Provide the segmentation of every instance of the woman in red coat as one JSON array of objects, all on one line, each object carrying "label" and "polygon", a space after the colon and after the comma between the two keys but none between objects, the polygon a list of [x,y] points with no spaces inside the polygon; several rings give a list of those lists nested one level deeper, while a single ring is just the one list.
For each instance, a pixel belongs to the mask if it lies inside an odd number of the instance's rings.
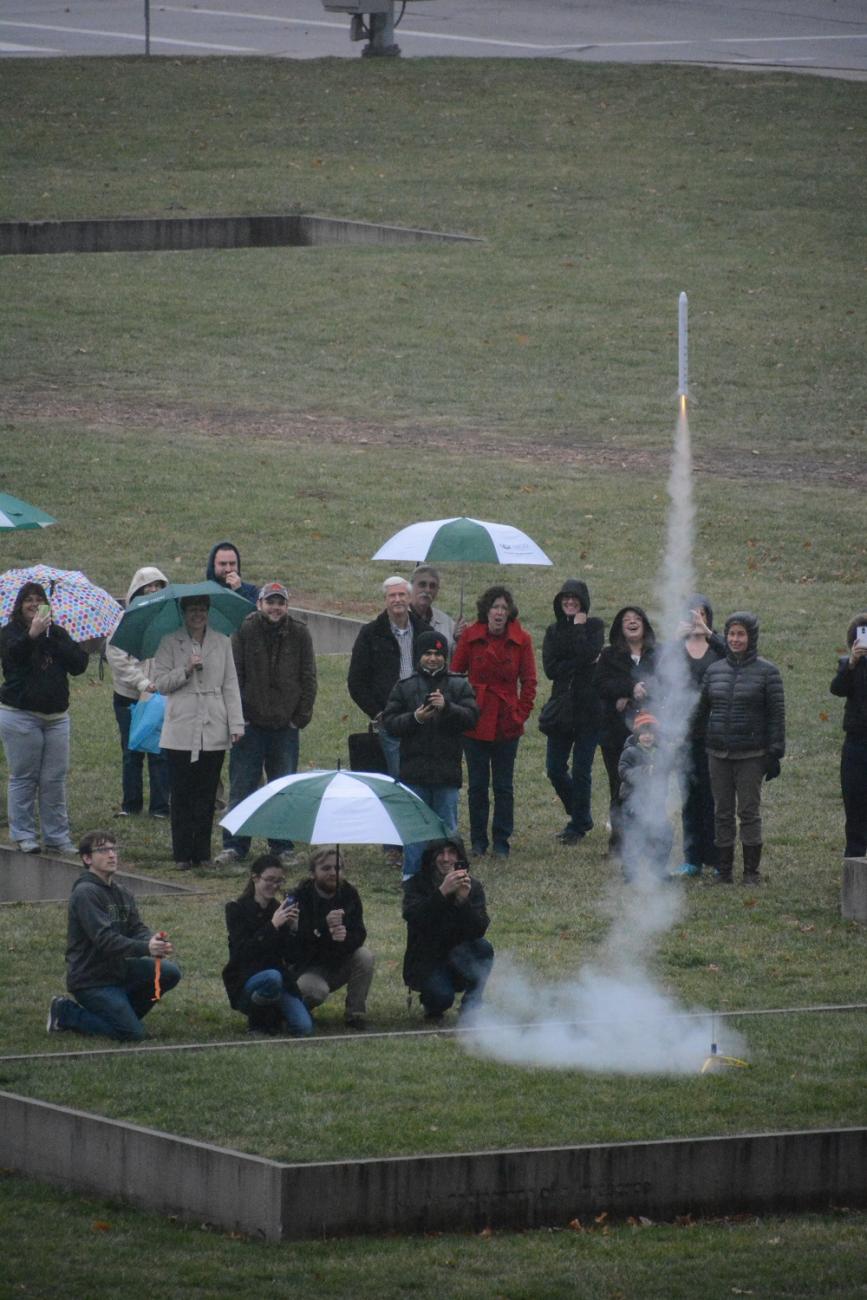
[{"label": "woman in red coat", "polygon": [[509,589],[495,585],[484,592],[477,602],[478,620],[464,630],[457,644],[451,666],[454,673],[466,673],[474,689],[481,716],[475,728],[464,735],[471,845],[474,856],[482,856],[488,849],[489,787],[493,787],[492,849],[495,855],[507,857],[513,826],[513,773],[519,738],[533,707],[537,682],[535,659],[531,637],[518,622],[518,612]]}]

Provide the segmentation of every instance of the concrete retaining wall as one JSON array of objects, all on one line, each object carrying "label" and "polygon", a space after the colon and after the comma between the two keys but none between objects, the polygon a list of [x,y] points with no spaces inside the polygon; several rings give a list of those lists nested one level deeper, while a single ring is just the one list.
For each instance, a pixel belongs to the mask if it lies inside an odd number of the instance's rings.
[{"label": "concrete retaining wall", "polygon": [[363,1233],[477,1230],[485,1226],[524,1228],[563,1224],[607,1211],[614,1217],[641,1215],[655,1219],[739,1212],[785,1212],[867,1203],[867,1128],[525,1150],[297,1165],[270,1161],[0,1091],[0,1165],[53,1184],[121,1198],[142,1207],[274,1240]]},{"label": "concrete retaining wall", "polygon": [[[25,854],[12,847],[0,844],[0,904],[28,901],[67,901],[73,884],[83,869],[81,862],[51,857],[41,854]],[[115,878],[137,897],[161,894],[188,894],[196,892],[180,885],[136,874],[118,871]]]},{"label": "concrete retaining wall", "polygon": [[472,236],[299,214],[267,215],[211,216],[176,218],[133,218],[0,222],[0,255],[200,250],[255,247],[333,245],[410,245],[432,242],[484,243]]},{"label": "concrete retaining wall", "polygon": [[310,631],[315,654],[325,654],[350,653],[359,631],[364,625],[364,621],[336,615],[303,609],[289,606],[289,611],[292,616],[305,623]]},{"label": "concrete retaining wall", "polygon": [[859,859],[845,858],[843,862],[843,871],[841,897],[841,913],[843,918],[867,924],[867,860]]}]

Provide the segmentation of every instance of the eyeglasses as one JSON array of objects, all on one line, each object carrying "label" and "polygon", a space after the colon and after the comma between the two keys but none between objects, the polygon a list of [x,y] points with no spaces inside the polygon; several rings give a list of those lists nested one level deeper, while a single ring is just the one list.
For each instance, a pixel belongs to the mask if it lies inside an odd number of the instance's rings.
[{"label": "eyeglasses", "polygon": [[102,854],[114,853],[117,854],[118,850],[116,845],[100,845],[91,849],[91,854],[103,853]]},{"label": "eyeglasses", "polygon": [[286,883],[285,877],[276,878],[272,877],[263,876],[259,878],[263,884],[273,885],[280,887]]}]

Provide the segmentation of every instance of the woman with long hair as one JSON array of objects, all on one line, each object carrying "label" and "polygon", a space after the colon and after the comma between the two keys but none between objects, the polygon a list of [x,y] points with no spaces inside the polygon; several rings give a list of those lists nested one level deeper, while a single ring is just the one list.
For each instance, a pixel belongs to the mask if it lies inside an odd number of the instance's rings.
[{"label": "woman with long hair", "polygon": [[465,673],[474,689],[479,710],[479,721],[464,737],[471,846],[474,856],[486,854],[489,843],[490,791],[493,787],[493,816],[490,828],[495,856],[507,857],[514,826],[514,798],[513,779],[518,743],[535,701],[537,678],[532,639],[518,621],[518,610],[508,588],[499,585],[488,588],[477,601],[478,620],[464,630],[453,655],[452,672]]},{"label": "woman with long hair", "polygon": [[36,824],[37,803],[44,849],[71,854],[78,852],[71,839],[66,790],[70,748],[69,675],[81,675],[87,669],[88,655],[52,618],[48,597],[42,585],[28,581],[18,590],[9,622],[0,631],[0,655],[4,679],[0,692],[0,731],[9,770],[8,793],[8,817],[11,837],[23,853],[38,853],[40,848]]},{"label": "woman with long hair", "polygon": [[249,1032],[275,1034],[285,1027],[293,1037],[309,1036],[313,1031],[313,1022],[290,971],[297,958],[298,903],[292,894],[278,900],[277,896],[285,884],[284,868],[276,855],[266,853],[252,863],[247,885],[238,899],[227,903],[225,911],[229,946],[229,961],[221,973],[231,1006],[247,1016]]}]

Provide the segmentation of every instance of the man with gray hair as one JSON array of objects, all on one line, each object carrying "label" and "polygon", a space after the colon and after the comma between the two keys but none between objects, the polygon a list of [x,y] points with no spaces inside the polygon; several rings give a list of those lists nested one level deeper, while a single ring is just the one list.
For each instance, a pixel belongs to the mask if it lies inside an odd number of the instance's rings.
[{"label": "man with gray hair", "polygon": [[381,716],[393,687],[397,681],[412,675],[415,670],[415,639],[424,629],[424,624],[410,605],[411,589],[409,582],[398,575],[391,575],[382,583],[386,608],[373,620],[362,627],[353,646],[347,680],[351,698],[379,729],[379,738],[390,776],[398,778],[400,761],[400,741],[381,729]]},{"label": "man with gray hair", "polygon": [[462,616],[456,621],[448,614],[434,604],[440,588],[440,576],[438,570],[431,565],[422,563],[417,566],[411,576],[411,607],[421,620],[427,630],[437,632],[446,637],[450,655],[458,638],[467,624]]}]

